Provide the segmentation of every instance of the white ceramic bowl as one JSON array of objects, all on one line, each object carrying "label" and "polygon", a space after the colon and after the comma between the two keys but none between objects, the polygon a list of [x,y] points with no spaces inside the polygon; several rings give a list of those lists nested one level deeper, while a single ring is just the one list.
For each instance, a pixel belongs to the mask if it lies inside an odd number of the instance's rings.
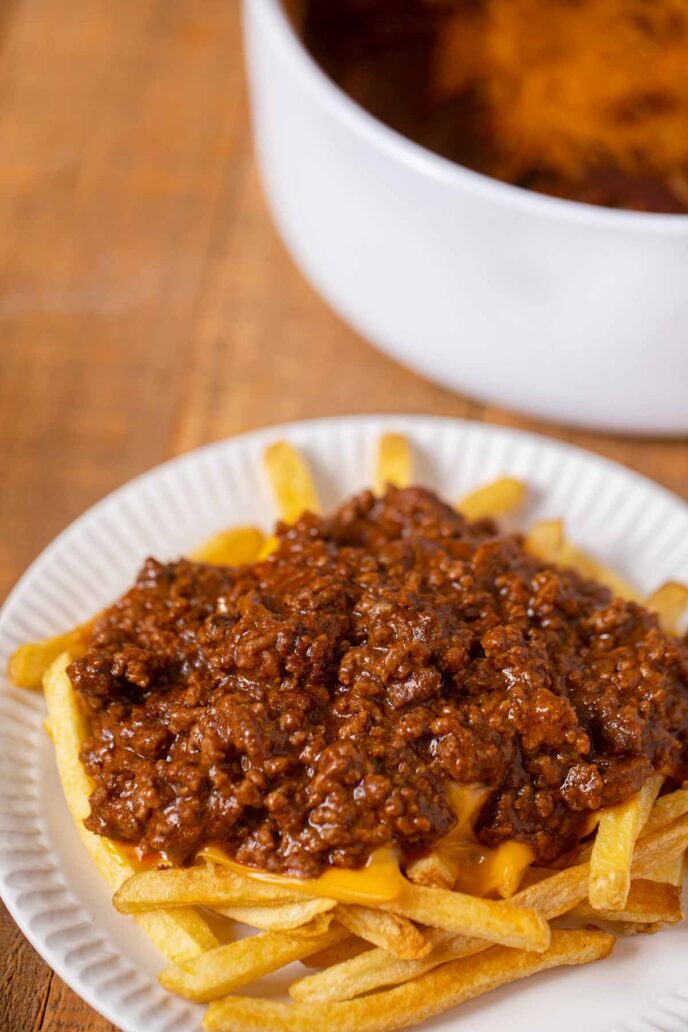
[{"label": "white ceramic bowl", "polygon": [[437,156],[392,131],[349,99],[319,68],[302,45],[277,0],[244,0],[246,45],[258,159],[273,216],[294,258],[319,292],[345,320],[384,351],[433,380],[472,395],[556,421],[634,433],[673,434],[688,432],[688,216],[624,212],[550,198],[486,178]]}]

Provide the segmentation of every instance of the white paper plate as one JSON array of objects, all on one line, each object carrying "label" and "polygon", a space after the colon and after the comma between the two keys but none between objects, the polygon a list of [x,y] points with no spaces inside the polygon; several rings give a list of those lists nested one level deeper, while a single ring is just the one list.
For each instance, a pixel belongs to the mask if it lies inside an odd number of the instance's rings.
[{"label": "white paper plate", "polygon": [[[81,621],[127,588],[146,554],[169,558],[188,551],[221,527],[253,521],[268,529],[275,515],[260,461],[265,445],[283,436],[304,450],[313,467],[326,508],[370,482],[377,438],[384,429],[407,433],[416,449],[418,478],[451,500],[502,473],[524,478],[534,491],[523,521],[563,514],[571,537],[648,591],[669,577],[688,580],[688,506],[655,484],[603,459],[544,438],[493,427],[443,419],[401,416],[332,419],[279,427],[220,442],[163,465],[112,494],[80,518],[39,557],[15,588],[0,614],[0,670],[19,643],[53,634]],[[127,1032],[166,1032],[199,1028],[202,1009],[173,998],[156,984],[162,960],[134,923],[113,911],[108,891],[82,848],[63,801],[49,742],[40,729],[44,708],[40,695],[13,689],[3,681],[0,697],[0,885],[4,901],[29,940],[64,980],[95,1009]],[[679,1031],[688,1028],[688,923],[656,936],[640,936],[619,942],[613,959],[586,968],[555,971],[503,989],[428,1023],[425,1028],[492,1032],[496,1028],[534,1032]]]}]

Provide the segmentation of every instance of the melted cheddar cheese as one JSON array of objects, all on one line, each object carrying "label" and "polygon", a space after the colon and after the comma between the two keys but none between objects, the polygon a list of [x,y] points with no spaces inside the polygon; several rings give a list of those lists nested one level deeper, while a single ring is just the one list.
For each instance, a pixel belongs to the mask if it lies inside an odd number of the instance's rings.
[{"label": "melted cheddar cheese", "polygon": [[440,860],[445,870],[450,871],[455,878],[454,889],[478,896],[497,895],[507,898],[516,891],[525,871],[534,859],[534,854],[528,846],[516,841],[507,841],[494,849],[479,843],[473,831],[473,825],[478,814],[490,794],[490,790],[483,786],[452,786],[449,793],[450,803],[457,817],[457,825],[434,848],[433,852]]},{"label": "melted cheddar cheese", "polygon": [[[434,847],[434,851],[456,878],[455,889],[478,896],[493,895],[510,896],[515,892],[527,867],[532,863],[533,853],[527,846],[515,841],[506,842],[496,848],[487,847],[477,842],[472,830],[473,823],[480,809],[490,794],[490,790],[480,786],[451,786],[449,793],[450,803],[457,817],[457,825]],[[219,864],[243,876],[276,884],[308,896],[326,897],[345,903],[372,905],[390,902],[401,894],[407,882],[400,869],[398,855],[394,849],[386,848],[375,850],[364,868],[354,870],[331,867],[315,879],[303,879],[260,870],[239,863],[218,847],[208,846],[199,853],[200,858]]]},{"label": "melted cheddar cheese", "polygon": [[386,903],[398,897],[407,883],[400,870],[396,852],[390,849],[380,849],[375,851],[364,868],[354,870],[331,867],[316,879],[304,879],[263,871],[240,864],[233,860],[222,850],[216,847],[207,847],[198,855],[207,860],[222,865],[246,877],[270,882],[309,896],[325,897],[345,903],[366,904]]}]

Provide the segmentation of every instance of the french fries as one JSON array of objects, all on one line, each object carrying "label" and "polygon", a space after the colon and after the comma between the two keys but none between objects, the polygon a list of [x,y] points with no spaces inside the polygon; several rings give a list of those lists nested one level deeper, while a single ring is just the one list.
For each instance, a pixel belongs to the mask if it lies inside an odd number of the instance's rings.
[{"label": "french fries", "polygon": [[275,535],[271,535],[266,538],[258,554],[257,559],[258,561],[262,561],[270,556],[274,552],[278,545],[278,540]]},{"label": "french fries", "polygon": [[403,488],[411,485],[413,473],[413,464],[411,451],[408,440],[403,435],[388,433],[381,436],[379,443],[375,483],[375,491],[376,495],[382,495],[388,485]]},{"label": "french fries", "polygon": [[[65,634],[19,648],[9,664],[14,683],[34,689],[44,682],[50,730],[64,794],[83,843],[114,892],[113,904],[120,913],[132,916],[171,962],[159,977],[162,985],[187,1000],[209,1004],[204,1023],[206,1029],[254,1032],[382,1032],[414,1024],[497,987],[552,967],[589,963],[612,951],[615,937],[595,928],[551,929],[549,922],[565,916],[569,922],[606,921],[619,935],[658,929],[682,920],[681,891],[688,840],[688,785],[658,798],[663,778],[653,775],[633,799],[597,814],[596,838],[579,849],[577,861],[560,870],[528,870],[534,855],[522,843],[506,842],[482,862],[480,889],[461,870],[461,857],[434,851],[401,868],[389,849],[382,873],[383,892],[361,898],[333,881],[303,886],[251,877],[209,848],[190,868],[145,869],[128,850],[89,832],[84,826],[93,784],[80,763],[79,750],[89,731],[66,671],[72,656],[84,651],[94,620]],[[265,452],[266,469],[282,520],[293,524],[305,511],[320,512],[316,486],[306,462],[290,444],[279,441]],[[527,550],[544,561],[567,566],[608,585],[618,596],[640,600],[633,587],[568,542],[559,519],[537,523],[526,536]],[[277,546],[277,539],[249,526],[224,530],[191,554],[194,560],[215,564],[239,565],[266,558]],[[458,508],[470,520],[505,514],[524,504],[526,485],[512,477],[504,477],[465,496]],[[379,443],[374,491],[411,484],[413,464],[409,441],[397,434],[384,434]],[[297,960],[313,970],[290,985],[291,1004],[230,994]],[[670,581],[646,600],[666,630],[677,634],[688,604],[688,587]],[[225,943],[226,920],[260,930],[253,936]],[[591,837],[596,825],[592,820],[585,834]],[[480,785],[469,790],[490,794]]]},{"label": "french fries", "polygon": [[245,878],[217,865],[203,863],[189,868],[169,868],[162,870],[146,870],[135,874],[122,884],[113,898],[114,907],[122,913],[132,914],[168,906],[201,905],[214,907],[251,906],[266,903],[295,902],[299,898],[287,889],[266,882]]},{"label": "french fries", "polygon": [[[382,986],[401,983],[417,977],[444,963],[481,952],[489,948],[491,944],[482,938],[455,935],[437,926],[426,934],[433,948],[430,953],[419,959],[403,960],[392,957],[385,950],[375,949],[339,964],[339,968],[327,970],[299,981],[289,989],[294,999],[345,999]],[[556,876],[557,882],[550,886],[539,883],[540,888],[529,894],[525,889],[515,897],[513,901],[538,910],[547,920],[559,916],[584,897],[586,892],[588,869],[586,865],[579,870],[571,869]]]},{"label": "french fries", "polygon": [[688,585],[671,581],[666,583],[649,596],[646,602],[647,608],[657,613],[661,625],[668,633],[679,634],[681,627],[681,623],[688,609]]},{"label": "french fries", "polygon": [[11,681],[19,687],[34,689],[41,688],[44,676],[49,667],[64,653],[68,652],[74,657],[83,653],[94,619],[83,624],[63,634],[19,646],[10,658],[8,666],[8,673]]},{"label": "french fries", "polygon": [[457,508],[468,520],[477,520],[488,517],[502,516],[519,508],[524,504],[527,493],[526,485],[521,481],[512,477],[503,477],[473,491],[462,499],[458,504]]},{"label": "french fries", "polygon": [[421,958],[399,958],[382,948],[371,949],[348,956],[337,955],[325,958],[330,962],[323,965],[324,970],[297,980],[289,988],[290,995],[296,1002],[321,1001],[343,1001],[387,985],[400,984],[425,973],[446,962],[488,949],[490,945],[483,940],[469,940],[462,937],[456,937],[442,929],[430,929],[425,936],[431,949]]},{"label": "french fries", "polygon": [[557,519],[553,520],[542,520],[534,524],[529,530],[525,537],[525,547],[530,554],[544,562],[551,563],[557,563],[565,543],[563,520]]},{"label": "french fries", "polygon": [[628,922],[619,924],[616,926],[621,934],[625,936],[630,936],[640,934],[644,934],[651,935],[663,930],[664,926],[663,922],[649,923]]},{"label": "french fries", "polygon": [[650,813],[662,783],[662,776],[651,776],[637,795],[623,803],[609,809],[601,815],[593,847],[590,862],[589,900],[592,907],[598,911],[623,910],[630,890],[630,870],[635,842]]},{"label": "french fries", "polygon": [[295,523],[306,510],[315,513],[321,512],[317,491],[307,464],[295,448],[286,442],[280,441],[270,446],[265,452],[265,464],[269,479],[281,517],[286,523]]},{"label": "french fries", "polygon": [[167,969],[160,976],[161,984],[182,997],[197,1002],[207,1002],[221,997],[315,951],[329,947],[344,939],[348,934],[340,925],[319,936],[308,936],[295,932],[283,933],[267,932],[214,948]]},{"label": "french fries", "polygon": [[317,897],[310,899],[306,898],[292,902],[257,905],[241,905],[229,907],[217,906],[213,908],[217,913],[238,922],[261,930],[284,931],[300,929],[303,935],[305,926],[316,929],[315,935],[326,930],[322,921],[317,926],[315,918],[326,917],[328,927],[332,917],[332,912],[336,906],[336,901]]},{"label": "french fries", "polygon": [[559,520],[548,520],[535,523],[526,535],[525,540],[526,549],[534,556],[545,562],[557,564],[574,570],[583,577],[596,580],[610,589],[614,595],[631,601],[642,602],[642,597],[628,582],[613,571],[570,543],[565,537],[563,522]]},{"label": "french fries", "polygon": [[302,964],[309,968],[327,968],[331,966],[340,964],[364,952],[372,951],[369,943],[352,935],[331,947],[320,950],[301,959]]},{"label": "french fries", "polygon": [[[381,949],[368,950],[355,957],[333,957],[330,962],[338,965],[299,980],[290,987],[290,993],[296,1000],[338,1000],[345,999],[389,985],[398,984],[416,978],[442,964],[486,950],[491,945],[483,940],[456,936],[436,928],[426,933],[434,949],[424,957],[414,960],[399,960]],[[551,874],[518,893],[511,901],[535,909],[548,920],[563,916],[586,899],[590,867],[589,862]],[[631,873],[633,878],[647,878],[656,865],[658,857],[682,856],[688,846],[688,816],[653,832],[637,842]]]},{"label": "french fries", "polygon": [[566,542],[558,560],[559,565],[573,569],[583,577],[596,580],[608,587],[613,594],[630,601],[643,602],[642,595],[623,578],[614,571],[599,562],[580,549]]},{"label": "french fries", "polygon": [[209,1030],[230,1030],[234,1032],[320,1032],[326,1028],[342,1032],[386,1032],[423,1021],[449,1008],[501,986],[553,967],[588,963],[609,955],[614,945],[614,937],[600,931],[554,931],[550,948],[540,954],[495,947],[480,955],[449,963],[413,981],[376,995],[340,1003],[289,1004],[243,997],[231,997],[210,1005],[203,1026]]},{"label": "french fries", "polygon": [[644,838],[665,827],[684,815],[688,812],[688,788],[682,788],[657,799],[640,833],[640,838]]},{"label": "french fries", "polygon": [[447,860],[434,851],[413,861],[407,867],[407,876],[414,884],[449,889],[453,887],[457,874],[455,867]]},{"label": "french fries", "polygon": [[489,900],[439,888],[432,888],[409,883],[401,896],[390,903],[381,904],[382,908],[404,916],[423,924],[441,928],[459,934],[484,938],[492,942],[540,952],[546,949],[549,944],[550,934],[546,921],[534,911],[510,902]]},{"label": "french fries", "polygon": [[659,863],[667,861],[680,854],[684,854],[688,848],[688,814],[647,836],[641,837],[636,846],[631,867],[631,879],[642,878],[648,878]]},{"label": "french fries", "polygon": [[[380,909],[400,917],[438,926],[457,933],[475,935],[479,931],[482,937],[493,942],[537,950],[545,950],[549,941],[549,930],[545,921],[534,912],[505,902],[482,899],[464,894],[407,884],[403,892],[389,903],[380,903]],[[243,877],[219,865],[203,864],[184,869],[177,868],[143,871],[130,877],[116,892],[113,901],[115,908],[122,913],[134,914],[164,907],[199,905],[222,908],[268,902],[294,900],[289,889],[266,882]],[[351,910],[353,917],[344,919],[362,928],[365,921],[371,935],[373,919],[362,906]],[[397,922],[397,935],[405,935],[422,947],[415,935],[410,935],[407,922]],[[380,935],[381,919],[378,919],[376,934]]]},{"label": "french fries", "polygon": [[685,875],[685,858],[682,856],[677,856],[656,866],[647,876],[649,880],[661,883],[666,883],[672,886],[678,887],[682,887]]},{"label": "french fries", "polygon": [[251,526],[232,528],[221,532],[204,542],[201,546],[191,553],[190,558],[196,561],[217,565],[239,566],[252,562],[257,559],[265,541],[265,537],[260,530]]},{"label": "french fries", "polygon": [[623,910],[606,910],[594,909],[589,903],[583,902],[572,908],[568,915],[586,920],[597,919],[609,922],[660,923],[674,924],[683,919],[681,907],[681,893],[676,885],[643,879],[632,882]]},{"label": "french fries", "polygon": [[380,947],[395,956],[403,958],[416,958],[430,952],[431,945],[417,927],[406,918],[369,907],[354,905],[342,905],[337,908],[336,917],[340,924],[357,937]]}]

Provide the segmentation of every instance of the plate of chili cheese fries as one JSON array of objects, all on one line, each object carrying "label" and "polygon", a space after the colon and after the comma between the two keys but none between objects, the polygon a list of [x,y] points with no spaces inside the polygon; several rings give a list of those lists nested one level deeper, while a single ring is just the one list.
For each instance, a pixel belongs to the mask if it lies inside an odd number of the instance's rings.
[{"label": "plate of chili cheese fries", "polygon": [[682,892],[688,843],[688,507],[658,486],[597,456],[534,435],[452,420],[403,416],[345,418],[282,426],[220,442],[163,465],[116,492],[80,518],[40,556],[15,588],[0,614],[0,659],[7,671],[0,702],[0,890],[17,923],[48,963],[90,1004],[123,1030],[207,1029],[240,1032],[380,1032],[408,1027],[651,1030],[688,1025]]}]

